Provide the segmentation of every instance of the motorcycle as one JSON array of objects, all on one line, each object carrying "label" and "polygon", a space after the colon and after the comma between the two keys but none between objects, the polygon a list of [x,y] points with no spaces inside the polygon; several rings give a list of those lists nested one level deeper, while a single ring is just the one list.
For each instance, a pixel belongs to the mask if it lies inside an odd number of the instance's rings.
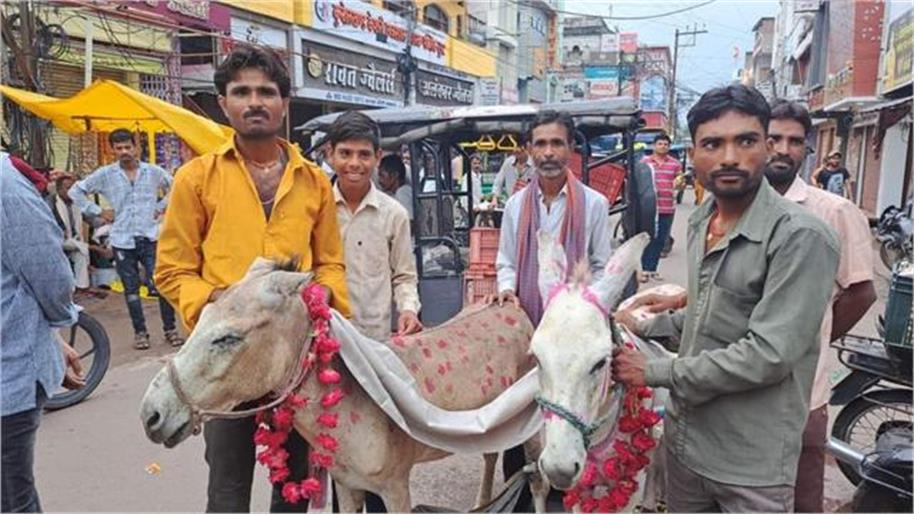
[{"label": "motorcycle", "polygon": [[839,359],[853,372],[833,388],[830,404],[844,406],[835,419],[831,435],[826,448],[836,459],[843,474],[857,487],[852,502],[853,512],[912,512],[912,458],[914,454],[914,413],[912,409],[912,384],[910,352],[906,361],[889,352],[881,340],[847,336],[840,342],[832,345],[839,350]]},{"label": "motorcycle", "polygon": [[886,208],[878,220],[876,237],[880,242],[880,257],[882,261],[889,269],[893,269],[896,263],[903,261],[911,262],[914,251],[912,240],[914,233],[914,222],[912,222],[912,200],[909,200],[903,210],[893,206]]}]

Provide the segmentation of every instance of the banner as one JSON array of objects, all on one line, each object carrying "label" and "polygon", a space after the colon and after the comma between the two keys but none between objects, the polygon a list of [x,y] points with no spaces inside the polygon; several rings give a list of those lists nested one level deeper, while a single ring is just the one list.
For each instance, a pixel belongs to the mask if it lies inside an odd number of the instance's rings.
[{"label": "banner", "polygon": [[658,75],[654,75],[642,80],[640,88],[640,108],[644,111],[667,111],[667,91],[666,82],[662,76]]},{"label": "banner", "polygon": [[912,82],[912,61],[914,61],[914,7],[902,8],[911,5],[893,2],[886,2],[886,7],[889,11],[887,18],[889,26],[883,59],[883,69],[882,92],[890,91]]},{"label": "banner", "polygon": [[445,33],[433,29],[417,22],[410,38],[409,21],[391,12],[365,2],[336,0],[313,0],[313,28],[330,32],[334,35],[397,53],[402,53],[406,46],[407,39],[411,39],[411,53],[415,58],[441,65],[446,65],[446,45],[448,37]]}]

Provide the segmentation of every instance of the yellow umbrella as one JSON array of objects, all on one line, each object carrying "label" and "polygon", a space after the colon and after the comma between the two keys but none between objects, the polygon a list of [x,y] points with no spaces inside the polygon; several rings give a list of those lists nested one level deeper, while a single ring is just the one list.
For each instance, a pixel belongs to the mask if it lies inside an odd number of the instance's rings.
[{"label": "yellow umbrella", "polygon": [[151,133],[162,132],[174,133],[198,154],[204,154],[218,147],[233,135],[232,129],[180,107],[142,93],[117,82],[106,80],[99,80],[77,94],[67,99],[61,99],[0,85],[0,93],[39,117],[50,121],[59,129],[70,134],[78,134],[86,132],[109,132],[118,128]]}]

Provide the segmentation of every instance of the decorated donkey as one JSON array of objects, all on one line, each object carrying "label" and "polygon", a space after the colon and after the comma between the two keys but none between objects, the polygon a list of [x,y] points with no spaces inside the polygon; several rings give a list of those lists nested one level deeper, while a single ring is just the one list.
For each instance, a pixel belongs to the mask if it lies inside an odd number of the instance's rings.
[{"label": "decorated donkey", "polygon": [[[275,262],[260,260],[254,263],[246,276],[206,309],[185,345],[153,379],[142,401],[141,416],[149,440],[172,448],[197,431],[205,418],[237,416],[231,409],[281,391],[281,397],[296,399],[299,408],[294,415],[294,426],[314,449],[333,448],[334,458],[329,470],[338,487],[340,510],[352,512],[361,507],[366,490],[380,495],[391,512],[407,512],[411,509],[409,477],[414,464],[444,458],[448,453],[412,438],[381,409],[376,397],[370,396],[340,358],[327,359],[329,368],[309,375],[299,370],[300,362],[314,362],[308,347],[326,345],[326,338],[312,346],[315,324],[311,308],[302,301],[302,292],[312,290],[310,274],[280,269]],[[478,306],[437,328],[413,336],[394,339],[389,347],[399,357],[412,389],[434,407],[447,411],[467,411],[488,405],[522,376],[530,385],[530,395],[523,403],[530,406],[526,434],[533,435],[540,424],[531,401],[535,388],[529,344],[533,328],[523,312],[511,306]],[[488,454],[478,502],[484,502],[491,493],[495,454]],[[338,337],[358,338],[350,324],[335,314],[333,328]],[[545,505],[545,485],[539,480],[530,481],[538,509]],[[327,395],[327,382],[333,382],[343,395]],[[535,458],[539,450],[532,439],[527,452]],[[332,417],[323,417],[321,408],[334,405]],[[270,478],[281,482],[284,476]]]},{"label": "decorated donkey", "polygon": [[[653,393],[646,388],[625,388],[620,384],[611,386],[610,367],[614,345],[625,344],[623,338],[609,322],[609,310],[616,304],[633,273],[649,240],[646,234],[636,235],[614,252],[601,279],[591,285],[587,266],[579,266],[569,274],[564,252],[548,233],[539,232],[538,239],[539,287],[546,311],[530,342],[539,368],[539,393],[537,400],[544,412],[545,420],[543,448],[538,467],[552,486],[565,491],[565,507],[569,509],[606,512],[628,511],[634,508],[636,491],[643,479],[655,442],[652,431],[659,418],[647,405]],[[651,352],[662,351],[639,341],[639,350]]]}]

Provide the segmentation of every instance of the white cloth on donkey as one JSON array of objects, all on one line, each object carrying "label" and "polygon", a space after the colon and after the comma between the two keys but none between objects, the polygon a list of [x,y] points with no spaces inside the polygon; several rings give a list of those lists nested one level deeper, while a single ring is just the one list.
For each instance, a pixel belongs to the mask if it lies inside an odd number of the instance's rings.
[{"label": "white cloth on donkey", "polygon": [[391,348],[361,335],[348,320],[334,310],[330,328],[341,344],[340,354],[350,372],[379,407],[403,430],[413,438],[429,446],[453,453],[479,453],[498,452],[522,443],[537,433],[544,421],[533,398],[538,390],[538,379],[536,371],[532,370],[518,380],[491,402],[477,409],[460,411],[449,411],[433,405],[420,394],[418,385],[409,370]]}]

